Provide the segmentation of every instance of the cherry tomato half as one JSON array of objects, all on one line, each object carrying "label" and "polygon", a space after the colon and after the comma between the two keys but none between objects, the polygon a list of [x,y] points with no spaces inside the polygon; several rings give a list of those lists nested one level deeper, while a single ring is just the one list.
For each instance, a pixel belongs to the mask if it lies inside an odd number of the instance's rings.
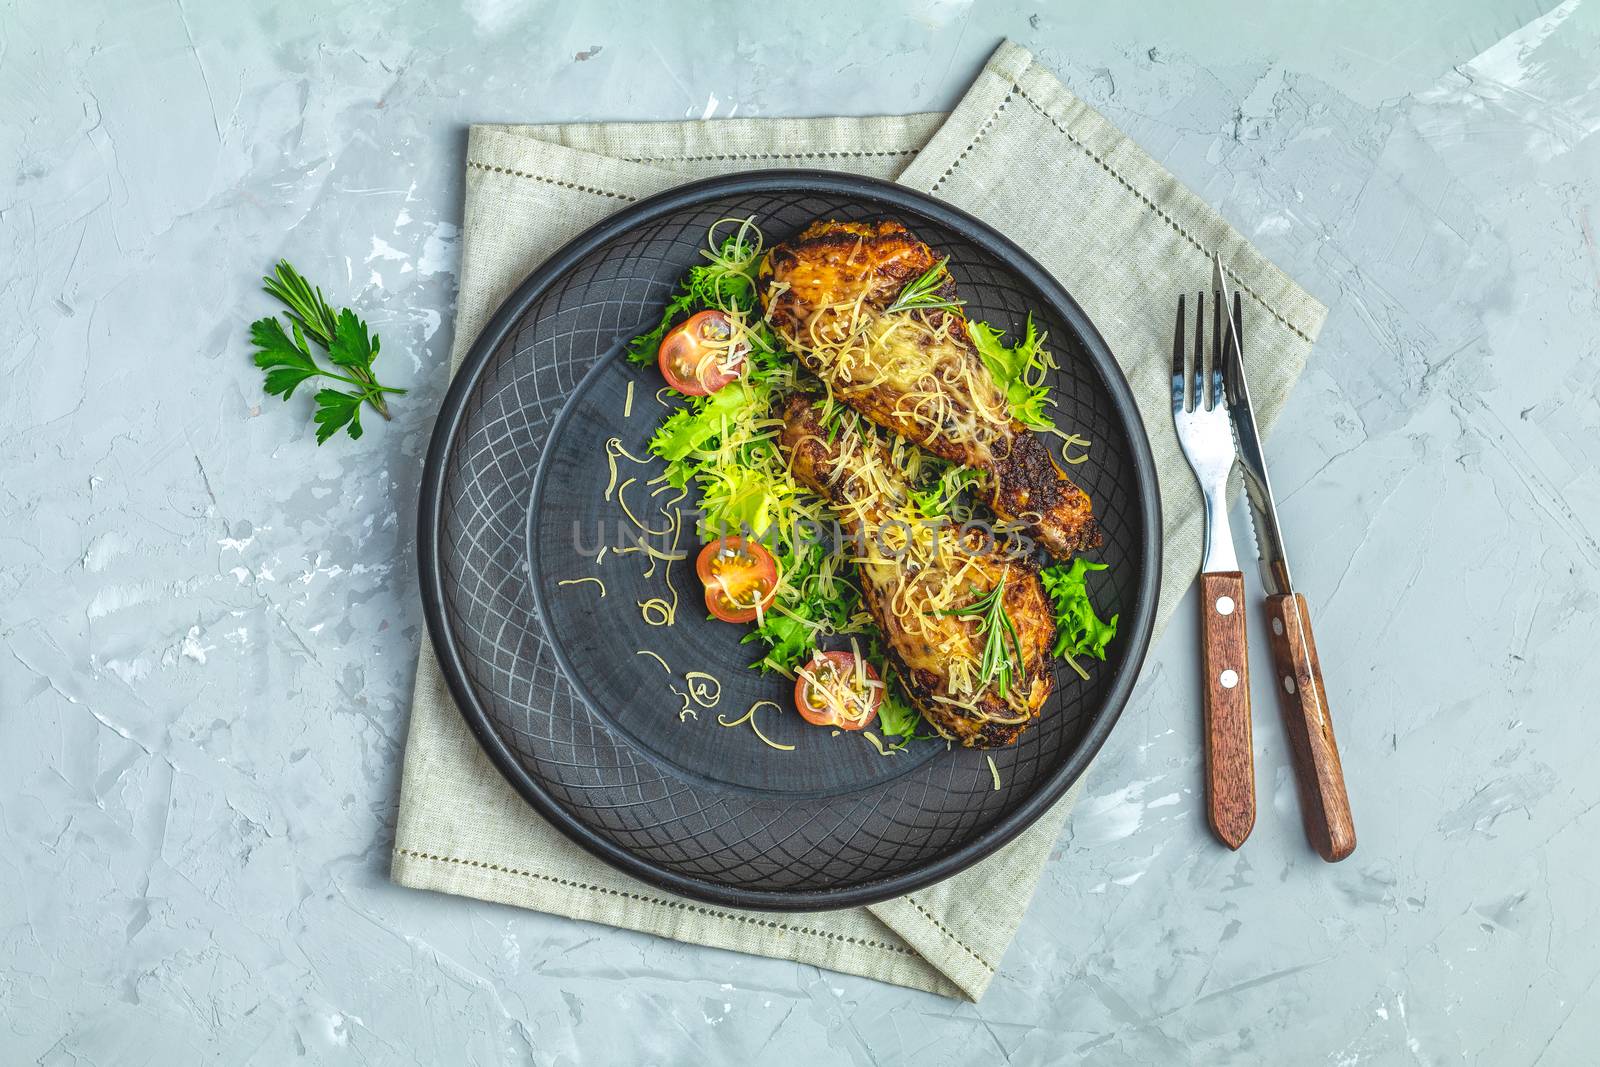
[{"label": "cherry tomato half", "polygon": [[714,541],[704,547],[697,558],[696,570],[705,587],[705,602],[710,613],[720,620],[735,623],[747,623],[758,618],[757,604],[764,609],[775,593],[778,580],[777,565],[771,553],[759,543],[736,535]]},{"label": "cherry tomato half", "polygon": [[733,340],[734,327],[728,316],[720,310],[706,310],[692,316],[666,334],[658,349],[658,363],[662,374],[671,388],[683,394],[699,396],[714,393],[741,376],[749,346],[745,339]]},{"label": "cherry tomato half", "polygon": [[851,731],[863,729],[874,721],[886,692],[878,673],[871,664],[849,651],[817,651],[807,665],[799,671],[795,692],[796,707],[801,716],[812,725],[834,727]]}]

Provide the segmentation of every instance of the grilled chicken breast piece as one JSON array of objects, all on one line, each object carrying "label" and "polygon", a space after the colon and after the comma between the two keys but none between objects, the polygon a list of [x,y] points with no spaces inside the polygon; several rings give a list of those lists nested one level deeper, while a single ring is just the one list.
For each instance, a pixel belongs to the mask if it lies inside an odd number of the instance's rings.
[{"label": "grilled chicken breast piece", "polygon": [[[865,437],[848,421],[830,435],[813,400],[797,395],[785,406],[779,440],[797,480],[828,500],[858,547],[857,567],[866,607],[882,630],[891,664],[913,704],[937,731],[967,747],[995,747],[1012,743],[1037,717],[1054,684],[1048,656],[1056,635],[1053,612],[1040,581],[1036,564],[1024,554],[1014,558],[979,534],[965,537],[949,522],[934,528],[914,520],[905,479],[878,440]],[[1017,635],[1015,648],[1007,646],[1015,668],[1003,695],[996,677],[982,678],[983,639],[975,619],[939,612],[963,608],[1005,581],[1001,600]]]},{"label": "grilled chicken breast piece", "polygon": [[[1098,546],[1102,538],[1087,495],[1067,476],[1038,436],[1011,418],[1004,394],[981,360],[960,311],[944,309],[888,310],[905,287],[937,265],[940,257],[899,223],[885,220],[873,223],[815,222],[792,241],[774,247],[763,260],[759,277],[764,310],[776,333],[810,371],[824,380],[832,395],[872,420],[943,458],[985,472],[989,505],[1003,519],[1018,523],[1052,555],[1064,559],[1081,550]],[[955,283],[947,275],[936,292],[953,298]]]}]

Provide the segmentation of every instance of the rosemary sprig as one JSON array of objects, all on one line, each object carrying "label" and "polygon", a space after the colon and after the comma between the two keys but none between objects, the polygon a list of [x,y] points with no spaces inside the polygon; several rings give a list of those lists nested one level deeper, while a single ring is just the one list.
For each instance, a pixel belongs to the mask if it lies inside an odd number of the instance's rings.
[{"label": "rosemary sprig", "polygon": [[941,295],[937,290],[946,274],[949,257],[946,256],[921,276],[906,285],[899,295],[885,311],[890,314],[901,311],[923,309],[958,310],[965,301]]},{"label": "rosemary sprig", "polygon": [[977,599],[962,607],[939,611],[934,614],[976,619],[978,635],[985,639],[980,661],[981,685],[986,687],[991,680],[995,680],[1000,698],[1006,697],[1013,679],[1023,671],[1023,660],[1018,633],[1005,607],[1004,596],[1006,580],[1004,575],[989,593],[980,595],[977,589],[972,589]]}]

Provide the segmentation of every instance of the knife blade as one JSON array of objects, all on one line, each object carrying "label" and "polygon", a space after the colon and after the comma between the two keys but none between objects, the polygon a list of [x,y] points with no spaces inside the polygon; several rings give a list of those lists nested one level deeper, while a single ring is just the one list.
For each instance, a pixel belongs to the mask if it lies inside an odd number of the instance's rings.
[{"label": "knife blade", "polygon": [[1217,335],[1225,337],[1225,358],[1230,361],[1234,373],[1227,375],[1227,401],[1236,436],[1245,493],[1264,586],[1270,595],[1288,594],[1293,591],[1283,538],[1259,432],[1250,398],[1242,354],[1242,312],[1236,292],[1230,295],[1218,253],[1213,259],[1213,289],[1222,296],[1216,303],[1220,309],[1232,308],[1232,313],[1218,312],[1227,325],[1220,327]]}]

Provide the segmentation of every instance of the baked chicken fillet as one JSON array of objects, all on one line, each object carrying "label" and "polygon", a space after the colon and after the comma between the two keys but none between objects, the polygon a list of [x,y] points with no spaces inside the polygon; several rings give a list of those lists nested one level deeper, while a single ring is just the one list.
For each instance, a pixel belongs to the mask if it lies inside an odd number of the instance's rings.
[{"label": "baked chicken fillet", "polygon": [[[871,420],[943,458],[984,472],[988,503],[1002,519],[1018,524],[1053,556],[1064,559],[1101,543],[1088,496],[1060,469],[1044,442],[1010,415],[1005,395],[981,360],[959,310],[924,307],[889,311],[906,286],[939,265],[936,254],[898,222],[852,223],[821,220],[767,254],[760,268],[761,299],[775,332],[808,369],[826,383],[832,395]],[[933,292],[953,300],[954,281],[946,274]]]},{"label": "baked chicken fillet", "polygon": [[[1056,635],[1053,612],[1040,582],[1037,566],[1024,552],[1013,557],[981,535],[963,536],[952,523],[931,527],[910,510],[908,484],[880,442],[857,431],[851,415],[830,434],[814,401],[799,395],[786,404],[779,440],[797,480],[826,499],[857,546],[857,568],[866,608],[882,630],[890,662],[910,700],[940,734],[969,748],[1010,745],[1037,717],[1055,682],[1047,657]],[[1003,646],[1010,665],[1003,682],[999,670],[983,675],[984,644],[978,616],[961,612],[1005,582],[1000,599],[1017,639]]]}]

